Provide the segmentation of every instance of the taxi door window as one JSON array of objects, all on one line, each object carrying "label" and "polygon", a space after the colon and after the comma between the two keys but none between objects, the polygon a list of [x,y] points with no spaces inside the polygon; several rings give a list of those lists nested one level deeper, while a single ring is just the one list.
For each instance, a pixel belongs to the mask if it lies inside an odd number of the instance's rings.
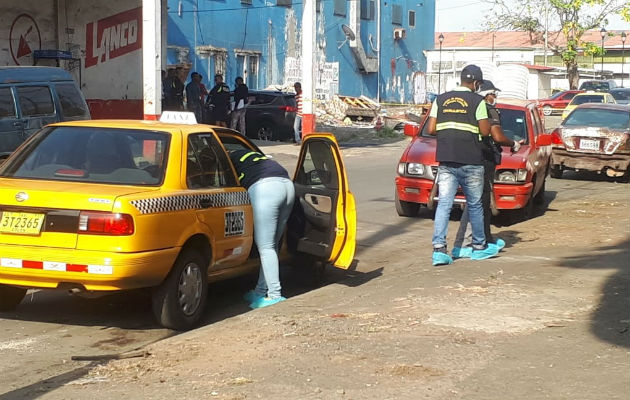
[{"label": "taxi door window", "polygon": [[339,189],[339,184],[337,174],[337,169],[331,148],[324,143],[316,141],[308,142],[303,164],[298,172],[296,183],[313,188],[330,189]]},{"label": "taxi door window", "polygon": [[191,189],[230,187],[238,186],[235,176],[230,166],[228,158],[220,145],[212,134],[195,134],[189,136],[187,152],[186,178],[187,186]]}]

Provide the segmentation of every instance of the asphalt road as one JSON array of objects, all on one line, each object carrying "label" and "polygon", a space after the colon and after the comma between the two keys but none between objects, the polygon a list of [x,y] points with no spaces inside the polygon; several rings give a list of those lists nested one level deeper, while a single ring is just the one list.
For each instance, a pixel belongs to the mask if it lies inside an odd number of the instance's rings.
[{"label": "asphalt road", "polygon": [[[139,349],[173,335],[170,331],[158,327],[152,319],[149,296],[142,290],[93,299],[80,298],[61,292],[31,292],[14,313],[0,313],[0,399],[67,398],[59,389],[64,385],[84,376],[91,366],[71,361],[72,356],[81,356],[98,362],[100,357]],[[396,215],[393,202],[393,180],[398,159],[407,142],[403,141],[379,146],[347,146],[343,151],[351,187],[357,199],[358,221],[357,272],[328,271],[326,286],[345,281],[372,282],[352,296],[369,296],[365,290],[408,291],[400,277],[410,266],[428,264],[433,223],[425,209],[417,218],[401,218]],[[574,233],[582,237],[590,235],[589,224],[627,225],[627,185],[619,184],[593,174],[566,174],[565,180],[548,179],[545,209],[532,221],[498,228],[508,243],[508,254],[490,269],[509,272],[524,266],[518,256],[518,247],[530,263],[544,263],[551,259],[544,251],[557,243],[537,240],[544,230],[557,229],[561,236],[556,239],[560,244]],[[625,242],[606,243],[605,237],[593,238],[580,254],[562,247],[554,247],[554,258],[566,257],[566,269],[599,261],[588,258],[591,254],[603,254],[606,244],[620,252],[600,263],[611,274],[594,276],[613,291],[620,291],[619,283],[627,282],[627,231],[610,236],[625,237]],[[227,322],[250,311],[239,296],[254,283],[255,277],[251,276],[212,285],[209,310],[204,320],[206,330],[221,321]],[[601,293],[588,297],[589,307],[603,310],[607,317],[595,315],[589,322],[596,341],[614,343],[627,357],[628,337],[618,335],[627,324],[619,314],[621,304],[611,299],[605,285]],[[500,336],[497,343],[503,343],[508,358],[487,369],[494,375],[474,375],[460,390],[492,394],[492,384],[503,386],[512,378],[501,366],[513,359],[533,363],[529,356],[539,344],[519,340],[520,352],[515,352],[508,336]],[[283,268],[284,294],[289,297],[318,292],[320,305],[330,302],[336,295],[334,290],[318,290],[307,275],[287,267]],[[625,213],[619,214],[614,222],[588,220],[590,202],[584,199],[597,199],[596,207],[625,207]],[[288,169],[295,163],[297,148],[288,144],[264,148]],[[444,288],[446,277],[437,272],[423,273],[426,284]],[[556,282],[543,272],[540,291],[552,290]],[[565,348],[561,348],[564,358],[578,364],[582,359]],[[552,338],[540,334],[540,348],[553,349]],[[561,212],[567,204],[576,209],[569,219]],[[510,398],[529,398],[527,393],[518,392]],[[414,276],[433,269],[413,269]],[[536,309],[544,313],[545,303],[542,299]],[[616,365],[610,369],[610,376],[623,368]],[[619,357],[606,353],[608,358],[618,362]],[[545,221],[546,226],[536,226],[536,220]],[[541,383],[532,378],[531,387]],[[536,335],[530,335],[527,340],[536,341]],[[493,325],[485,320],[488,332]],[[625,267],[617,266],[625,258]],[[475,266],[470,274],[481,270]],[[589,281],[583,274],[578,279]],[[601,365],[590,359],[592,366]],[[617,381],[613,393],[620,388]],[[520,364],[513,369],[527,368]],[[545,279],[550,279],[546,290]],[[616,330],[612,333],[607,324]],[[516,249],[510,254],[509,247]]]}]

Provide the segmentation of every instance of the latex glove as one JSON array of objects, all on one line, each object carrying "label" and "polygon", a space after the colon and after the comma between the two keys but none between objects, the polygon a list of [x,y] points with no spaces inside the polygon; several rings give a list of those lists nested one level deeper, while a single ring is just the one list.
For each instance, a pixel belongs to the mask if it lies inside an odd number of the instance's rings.
[{"label": "latex glove", "polygon": [[511,148],[511,152],[514,153],[518,152],[521,147],[522,143],[522,141],[514,141],[514,143],[512,147]]}]

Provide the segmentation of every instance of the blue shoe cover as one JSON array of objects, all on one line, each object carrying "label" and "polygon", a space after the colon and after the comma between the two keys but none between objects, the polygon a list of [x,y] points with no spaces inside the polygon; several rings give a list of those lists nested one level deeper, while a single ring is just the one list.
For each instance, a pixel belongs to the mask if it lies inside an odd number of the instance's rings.
[{"label": "blue shoe cover", "polygon": [[250,290],[243,295],[243,299],[248,303],[251,303],[260,298],[264,297],[257,294],[254,290]]},{"label": "blue shoe cover", "polygon": [[497,238],[494,244],[499,250],[500,250],[504,248],[506,244],[504,240]]},{"label": "blue shoe cover", "polygon": [[464,258],[470,258],[472,253],[472,248],[470,247],[464,247],[462,248],[458,247],[454,247],[452,251],[452,257],[453,259]]},{"label": "blue shoe cover", "polygon": [[434,251],[432,257],[432,262],[433,266],[446,265],[452,264],[453,263],[453,259],[447,254],[442,252],[436,251]]},{"label": "blue shoe cover", "polygon": [[474,249],[472,251],[471,259],[474,260],[482,260],[487,259],[493,257],[497,255],[499,251],[499,249],[496,245],[492,244],[488,244],[486,248],[482,250],[478,250]]},{"label": "blue shoe cover", "polygon": [[253,301],[249,306],[250,308],[255,309],[267,307],[282,301],[286,300],[287,299],[281,296],[277,298],[260,297]]}]

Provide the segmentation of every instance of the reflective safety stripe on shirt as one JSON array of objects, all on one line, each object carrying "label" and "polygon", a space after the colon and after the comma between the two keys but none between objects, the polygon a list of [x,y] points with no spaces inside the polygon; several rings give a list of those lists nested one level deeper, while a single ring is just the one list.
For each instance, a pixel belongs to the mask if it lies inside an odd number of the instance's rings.
[{"label": "reflective safety stripe on shirt", "polygon": [[241,162],[245,161],[247,158],[253,155],[261,155],[261,157],[255,157],[252,161],[256,162],[260,160],[266,160],[267,158],[268,157],[264,156],[257,152],[249,152],[241,157],[239,160]]},{"label": "reflective safety stripe on shirt", "polygon": [[437,131],[449,129],[454,129],[466,131],[477,134],[481,133],[480,132],[479,127],[475,125],[464,123],[452,121],[445,121],[447,122],[436,123],[436,129]]}]

